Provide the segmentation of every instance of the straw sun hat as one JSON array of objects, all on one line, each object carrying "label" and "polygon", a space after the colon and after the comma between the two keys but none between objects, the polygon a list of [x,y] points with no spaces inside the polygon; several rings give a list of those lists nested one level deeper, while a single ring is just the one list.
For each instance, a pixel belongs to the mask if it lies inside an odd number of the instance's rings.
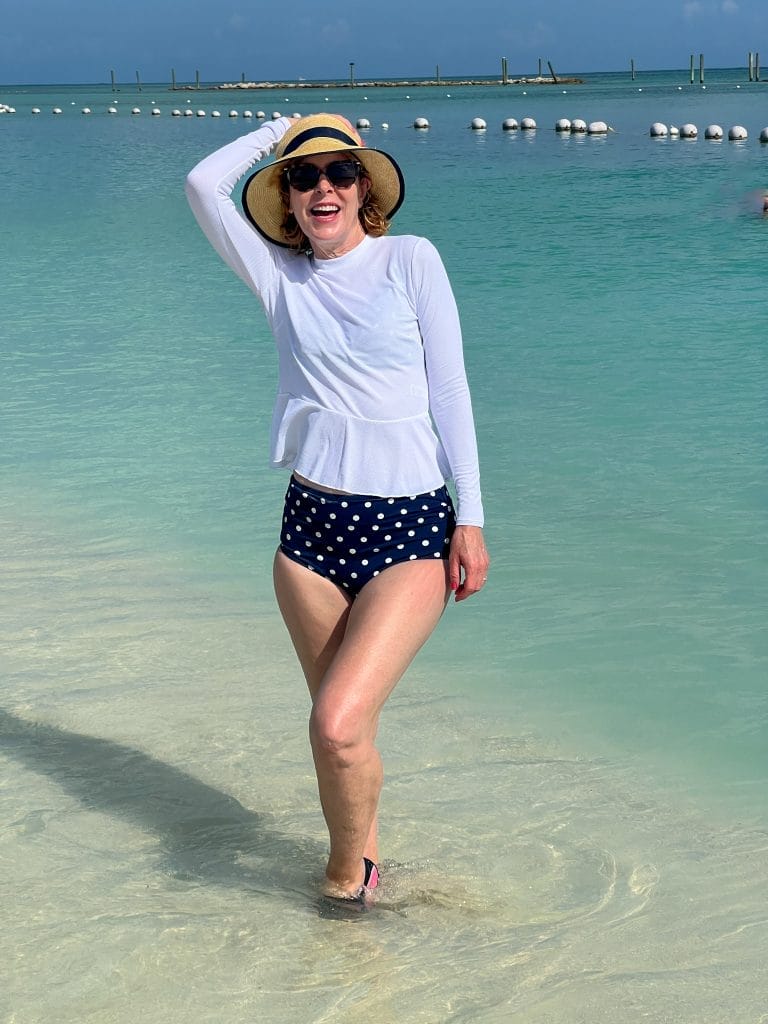
[{"label": "straw sun hat", "polygon": [[275,161],[257,170],[246,182],[242,194],[243,208],[249,220],[264,237],[280,246],[291,247],[283,232],[284,209],[279,190],[280,176],[284,168],[292,162],[303,157],[336,152],[352,152],[363,166],[371,183],[370,193],[388,220],[402,205],[404,197],[404,181],[400,168],[392,157],[380,150],[368,149],[360,136],[344,118],[335,115],[317,114],[304,117],[294,123],[282,138],[275,149]]}]

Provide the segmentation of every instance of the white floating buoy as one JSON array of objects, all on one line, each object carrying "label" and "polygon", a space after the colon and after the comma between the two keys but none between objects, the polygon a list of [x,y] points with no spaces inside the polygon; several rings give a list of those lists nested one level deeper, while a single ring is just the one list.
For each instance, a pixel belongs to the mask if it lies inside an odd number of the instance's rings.
[{"label": "white floating buoy", "polygon": [[524,117],[521,121],[520,126],[522,130],[528,130],[526,131],[536,130],[537,126],[536,121],[531,117]]},{"label": "white floating buoy", "polygon": [[136,107],[133,107],[131,113],[134,115],[139,115],[141,112],[140,108]]},{"label": "white floating buoy", "polygon": [[686,139],[696,139],[698,135],[698,130],[695,124],[687,123],[680,127],[680,137]]},{"label": "white floating buoy", "polygon": [[273,111],[271,118],[274,120],[278,119],[282,116],[281,112],[277,111]]},{"label": "white floating buoy", "polygon": [[243,113],[243,117],[246,118],[251,118],[253,117],[253,113],[249,110],[245,110]]},{"label": "white floating buoy", "polygon": [[519,129],[519,125],[518,121],[514,118],[506,118],[502,123],[502,129],[505,131],[515,131]]},{"label": "white floating buoy", "polygon": [[569,119],[563,118],[557,120],[555,127],[555,131],[559,133],[570,133],[571,129],[571,123]]},{"label": "white floating buoy", "polygon": [[41,111],[39,107],[33,107],[31,112],[33,113],[31,114],[39,114]]},{"label": "white floating buoy", "polygon": [[764,144],[768,143],[768,127],[764,127],[761,131],[759,137],[759,141]]},{"label": "white floating buoy", "polygon": [[298,112],[296,112],[294,111],[291,116],[294,118],[300,118],[302,115]]},{"label": "white floating buoy", "polygon": [[587,129],[587,123],[582,119],[577,118],[571,121],[571,133],[586,133]]},{"label": "white floating buoy", "polygon": [[650,128],[650,136],[653,138],[666,138],[668,134],[668,128],[664,123],[658,122],[654,122]]},{"label": "white floating buoy", "polygon": [[723,137],[723,130],[721,126],[714,124],[710,124],[705,130],[705,139],[715,141],[720,141]]},{"label": "white floating buoy", "polygon": [[748,137],[748,133],[746,128],[736,124],[729,129],[728,137],[730,141],[745,141]]},{"label": "white floating buoy", "polygon": [[263,119],[262,120],[266,118],[266,116],[265,112],[261,111],[257,111],[255,116],[259,119]]},{"label": "white floating buoy", "polygon": [[366,118],[358,118],[356,122],[356,127],[359,129],[370,129],[371,125],[370,126],[370,121]]},{"label": "white floating buoy", "polygon": [[588,134],[593,135],[604,135],[608,133],[608,126],[606,122],[602,121],[589,122],[588,129]]},{"label": "white floating buoy", "polygon": [[430,125],[428,119],[424,117],[417,117],[413,123],[413,128],[420,130],[425,130],[429,129]]},{"label": "white floating buoy", "polygon": [[229,115],[227,115],[231,118],[237,118],[239,115],[238,111],[233,109],[229,111]]},{"label": "white floating buoy", "polygon": [[211,116],[217,118],[221,116],[220,112],[218,110],[214,110],[213,112],[212,110]]},{"label": "white floating buoy", "polygon": [[680,134],[680,131],[678,127],[674,125],[669,125],[669,134],[671,138],[679,138]]},{"label": "white floating buoy", "polygon": [[384,130],[388,130],[389,129],[389,125],[387,122],[383,122],[380,127]]},{"label": "white floating buoy", "polygon": [[87,107],[83,107],[85,108],[82,108],[82,114],[86,115],[91,114],[91,108]]},{"label": "white floating buoy", "polygon": [[161,111],[159,108],[155,107],[151,109],[151,115],[154,116],[159,116],[161,115]]},{"label": "white floating buoy", "polygon": [[202,109],[198,109],[195,113],[197,117],[201,118],[206,116],[206,111]]},{"label": "white floating buoy", "polygon": [[171,116],[176,117],[182,116],[181,115],[181,111],[178,109],[173,109],[171,112]]},{"label": "white floating buoy", "polygon": [[57,107],[56,107],[51,110],[54,115],[58,115],[62,114],[62,112],[61,108]]},{"label": "white floating buoy", "polygon": [[193,112],[190,108],[186,108],[184,111],[184,115],[185,117],[189,117],[194,116]]},{"label": "white floating buoy", "polygon": [[473,130],[478,131],[484,131],[487,126],[485,120],[479,117],[473,118],[470,126]]},{"label": "white floating buoy", "polygon": [[110,106],[107,110],[108,114],[113,115],[118,113],[118,109],[114,106]]}]

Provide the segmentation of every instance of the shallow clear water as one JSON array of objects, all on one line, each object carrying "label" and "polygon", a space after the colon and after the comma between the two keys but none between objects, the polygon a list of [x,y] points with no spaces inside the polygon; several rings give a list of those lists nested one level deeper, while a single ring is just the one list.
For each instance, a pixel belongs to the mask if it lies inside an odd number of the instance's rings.
[{"label": "shallow clear water", "polygon": [[[754,215],[754,191],[767,185],[763,89],[736,73],[708,73],[706,91],[677,75],[593,76],[581,87],[430,89],[251,95],[155,93],[163,115],[152,119],[148,95],[120,94],[121,114],[108,116],[109,88],[3,90],[18,114],[0,117],[1,219],[0,536],[0,750],[0,890],[4,911],[0,1007],[8,1021],[357,1021],[758,1021],[765,1018],[767,769],[766,350],[763,325],[766,222]],[[428,234],[440,248],[459,296],[478,424],[493,570],[486,594],[449,612],[388,707],[381,740],[387,768],[382,837],[387,869],[379,912],[355,924],[324,919],[313,896],[325,846],[305,739],[306,697],[271,597],[269,569],[285,477],[264,468],[274,377],[271,341],[250,295],[215,258],[184,205],[182,177],[197,159],[247,126],[228,109],[320,109],[327,106],[371,121],[369,140],[399,157],[409,190],[396,230]],[[746,144],[651,141],[653,121],[747,126]],[[556,118],[606,119],[616,130],[603,139],[557,136]],[[536,134],[502,133],[503,118],[535,116]],[[170,118],[189,98],[208,118]],[[488,120],[485,134],[466,127],[475,115]],[[415,116],[429,117],[429,132],[413,131]]]}]

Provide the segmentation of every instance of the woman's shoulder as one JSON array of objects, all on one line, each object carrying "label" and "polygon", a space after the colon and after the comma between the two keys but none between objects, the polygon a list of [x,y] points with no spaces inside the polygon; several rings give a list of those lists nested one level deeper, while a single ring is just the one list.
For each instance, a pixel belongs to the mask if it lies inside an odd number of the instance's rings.
[{"label": "woman's shoulder", "polygon": [[390,258],[402,259],[411,262],[421,259],[429,261],[438,255],[436,248],[430,240],[422,236],[406,234],[398,235],[388,234],[372,240],[379,246],[379,251],[385,252]]}]

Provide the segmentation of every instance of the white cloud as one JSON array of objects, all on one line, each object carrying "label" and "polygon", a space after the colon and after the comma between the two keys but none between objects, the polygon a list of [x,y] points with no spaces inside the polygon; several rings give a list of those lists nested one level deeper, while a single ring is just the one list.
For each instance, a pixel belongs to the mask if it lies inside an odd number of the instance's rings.
[{"label": "white cloud", "polygon": [[723,0],[722,7],[723,13],[730,14],[736,14],[739,10],[739,6],[736,0]]},{"label": "white cloud", "polygon": [[687,0],[689,1],[683,4],[683,13],[686,18],[691,18],[696,17],[704,13],[704,5],[698,0]]}]

